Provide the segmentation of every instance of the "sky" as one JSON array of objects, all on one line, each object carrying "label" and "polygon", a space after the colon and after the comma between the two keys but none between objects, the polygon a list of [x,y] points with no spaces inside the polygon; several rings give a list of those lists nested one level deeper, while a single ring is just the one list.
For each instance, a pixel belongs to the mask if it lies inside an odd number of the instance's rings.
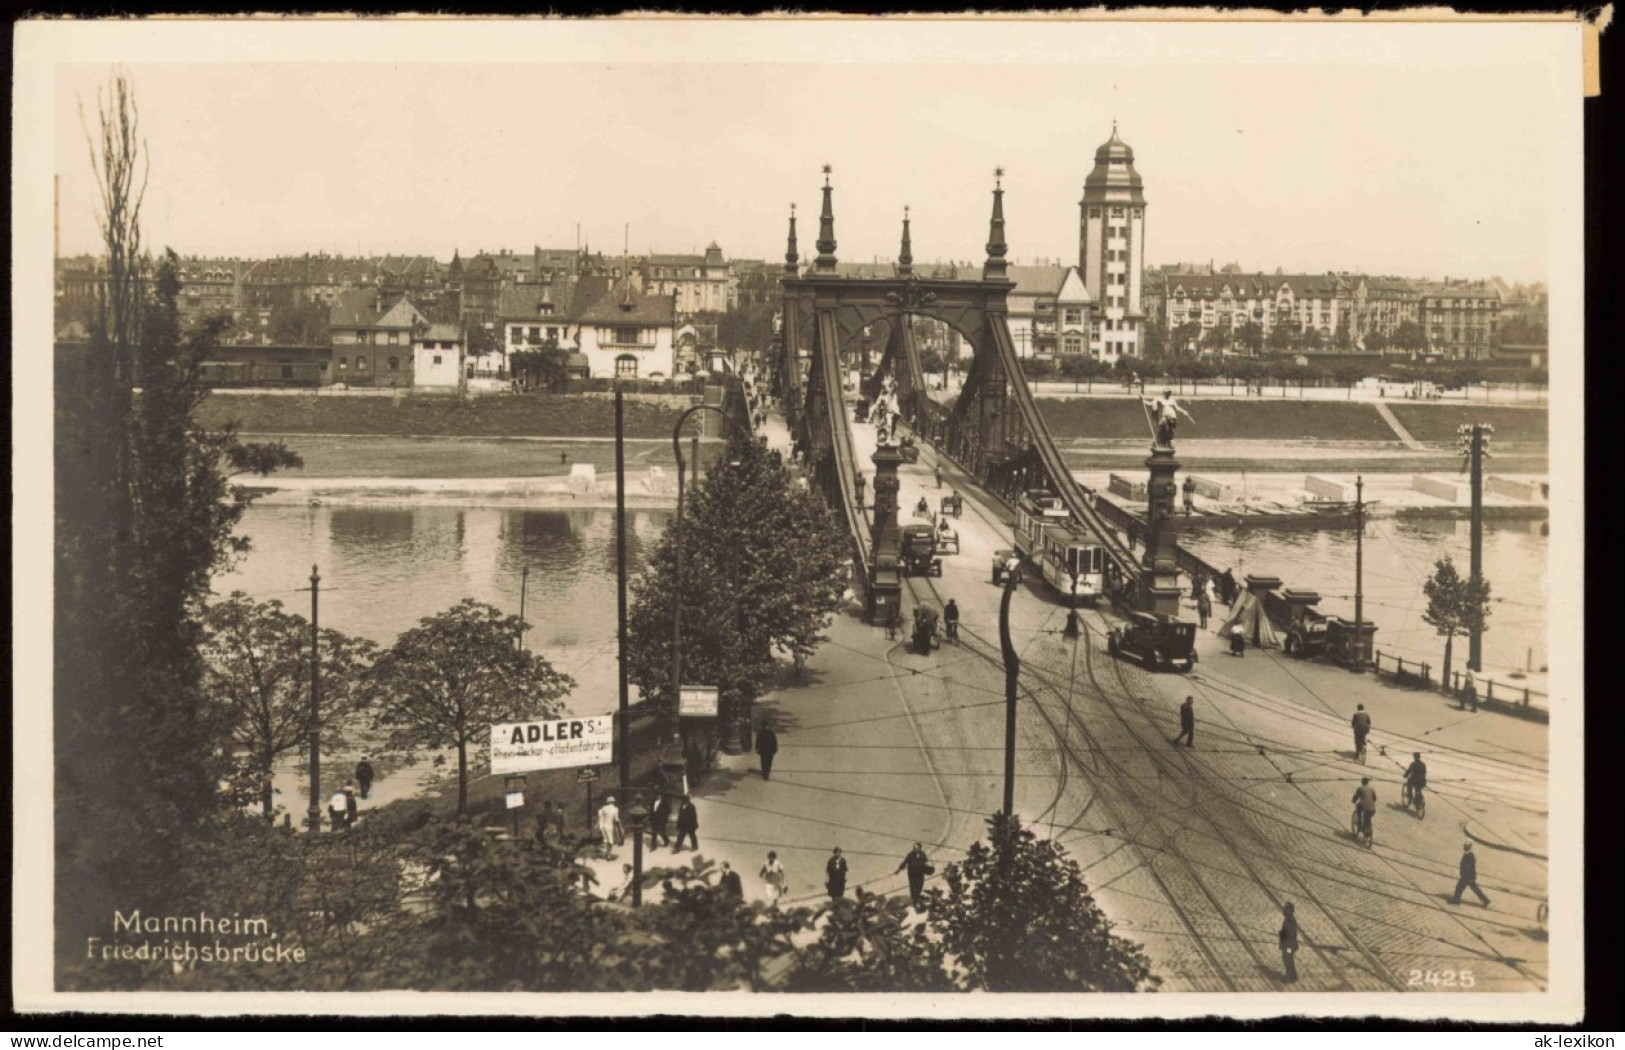
[{"label": "sky", "polygon": [[[824,163],[832,165],[839,258],[859,262],[895,255],[903,206],[910,205],[915,259],[983,259],[994,167],[1002,165],[1011,260],[1076,262],[1078,201],[1095,152],[1116,123],[1146,184],[1148,263],[1232,261],[1249,270],[1546,279],[1555,167],[1564,157],[1547,112],[1561,97],[1552,65],[1517,47],[1494,46],[1285,47],[1280,33],[1192,48],[1157,35],[1123,44],[1097,25],[1072,58],[1064,46],[1024,53],[987,35],[990,46],[892,51],[868,46],[825,62],[780,47],[668,48],[676,62],[647,47],[547,48],[491,50],[489,63],[428,60],[422,48],[380,49],[371,61],[294,61],[299,49],[267,52],[275,61],[223,61],[206,51],[189,63],[122,61],[136,89],[151,166],[144,216],[147,244],[203,255],[431,253],[575,246],[579,234],[597,252],[694,252],[715,240],[728,257],[782,259],[789,205],[797,204],[802,256],[814,253]],[[109,63],[59,64],[54,116],[61,253],[95,251],[94,193],[79,106],[91,124]],[[571,61],[585,50],[608,60]]]}]

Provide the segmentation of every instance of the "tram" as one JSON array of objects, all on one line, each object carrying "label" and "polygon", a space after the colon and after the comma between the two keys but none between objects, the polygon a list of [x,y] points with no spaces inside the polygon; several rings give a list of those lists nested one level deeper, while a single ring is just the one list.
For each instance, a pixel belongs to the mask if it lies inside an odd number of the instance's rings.
[{"label": "tram", "polygon": [[1066,604],[1097,600],[1103,594],[1105,554],[1092,532],[1076,523],[1060,499],[1045,490],[1029,490],[1016,503],[1015,547],[1022,559],[1035,568]]}]

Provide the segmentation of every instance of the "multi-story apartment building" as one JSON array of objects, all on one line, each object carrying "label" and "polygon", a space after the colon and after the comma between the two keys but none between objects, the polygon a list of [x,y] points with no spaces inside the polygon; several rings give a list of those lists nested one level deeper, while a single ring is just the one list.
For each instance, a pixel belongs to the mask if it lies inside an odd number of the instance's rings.
[{"label": "multi-story apartment building", "polygon": [[1447,282],[1424,289],[1421,298],[1421,321],[1431,354],[1438,354],[1451,359],[1482,359],[1488,357],[1495,346],[1501,307],[1501,297],[1491,285]]},{"label": "multi-story apartment building", "polygon": [[702,255],[652,254],[643,259],[639,268],[642,291],[647,295],[675,297],[677,312],[685,317],[698,312],[723,312],[736,305],[738,296],[737,284],[719,246],[713,241]]},{"label": "multi-story apartment building", "polygon": [[1217,328],[1238,331],[1250,322],[1258,325],[1265,339],[1281,324],[1295,324],[1298,331],[1315,331],[1321,339],[1330,341],[1350,315],[1346,284],[1336,275],[1254,275],[1221,273],[1208,275],[1167,275],[1166,296],[1166,325],[1170,333],[1188,323],[1198,324],[1205,333]]},{"label": "multi-story apartment building", "polygon": [[1402,323],[1419,321],[1420,298],[1412,283],[1401,278],[1357,275],[1345,275],[1344,284],[1348,291],[1348,308],[1351,330],[1355,338],[1361,340],[1373,335],[1392,336]]}]

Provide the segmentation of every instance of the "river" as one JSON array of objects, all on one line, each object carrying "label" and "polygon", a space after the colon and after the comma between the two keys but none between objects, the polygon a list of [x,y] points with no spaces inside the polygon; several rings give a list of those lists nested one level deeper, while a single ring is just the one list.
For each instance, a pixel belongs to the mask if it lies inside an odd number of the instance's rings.
[{"label": "river", "polygon": [[[240,589],[261,600],[275,599],[308,618],[310,565],[319,565],[321,625],[388,645],[401,632],[469,597],[518,613],[523,570],[529,568],[525,589],[528,646],[578,681],[567,705],[577,715],[610,711],[617,705],[616,646],[615,516],[612,510],[556,511],[444,507],[251,506],[239,530],[252,540],[252,550],[213,584],[217,595]],[[627,544],[629,574],[634,578],[671,514],[667,511],[630,511]]]},{"label": "river", "polygon": [[[470,596],[516,613],[523,569],[530,568],[526,592],[529,646],[578,681],[568,704],[578,714],[600,713],[616,706],[615,642],[616,618],[614,514],[612,510],[530,510],[425,506],[412,507],[258,506],[249,509],[242,526],[254,549],[214,583],[220,595],[238,588],[308,616],[308,567],[320,565],[322,625],[387,644],[417,622]],[[1426,605],[1421,586],[1437,558],[1449,552],[1463,573],[1468,569],[1470,536],[1467,522],[1386,518],[1368,522],[1364,551],[1364,616],[1378,626],[1376,646],[1386,652],[1439,665],[1443,643],[1420,617]],[[1276,574],[1290,587],[1315,589],[1322,594],[1321,610],[1353,617],[1354,537],[1348,529],[1225,528],[1189,532],[1181,542],[1211,562],[1237,571]],[[1486,524],[1483,567],[1495,600],[1483,658],[1488,669],[1541,669],[1546,663],[1546,571],[1548,542],[1539,522]],[[671,512],[632,511],[627,539],[629,569],[634,579]]]}]

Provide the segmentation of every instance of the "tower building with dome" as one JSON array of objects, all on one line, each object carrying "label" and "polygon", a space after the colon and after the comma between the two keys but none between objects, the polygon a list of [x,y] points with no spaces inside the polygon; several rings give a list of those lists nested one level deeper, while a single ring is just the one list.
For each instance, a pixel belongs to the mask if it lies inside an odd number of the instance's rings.
[{"label": "tower building with dome", "polygon": [[1146,318],[1142,304],[1146,204],[1141,176],[1135,171],[1133,150],[1119,137],[1115,120],[1110,138],[1096,150],[1094,168],[1085,179],[1080,207],[1080,240],[1079,271],[1095,298],[1097,331],[1091,342],[1108,361],[1123,355],[1139,356]]}]

